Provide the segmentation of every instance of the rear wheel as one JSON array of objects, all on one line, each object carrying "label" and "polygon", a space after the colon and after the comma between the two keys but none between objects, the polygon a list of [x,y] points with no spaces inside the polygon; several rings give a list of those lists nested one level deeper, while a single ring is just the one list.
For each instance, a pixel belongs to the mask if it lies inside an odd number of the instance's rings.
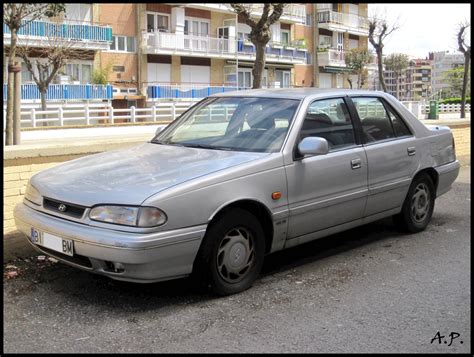
[{"label": "rear wheel", "polygon": [[406,232],[415,233],[424,230],[429,223],[431,219],[434,208],[435,200],[435,189],[432,179],[427,175],[420,175],[412,182],[405,200],[400,214],[394,216],[394,220],[397,226]]},{"label": "rear wheel", "polygon": [[210,226],[202,244],[196,260],[193,273],[195,278],[209,286],[213,292],[222,295],[234,294],[248,289],[257,278],[263,264],[265,245],[264,234],[261,226],[256,217],[247,211],[238,208],[234,208],[227,211]]}]

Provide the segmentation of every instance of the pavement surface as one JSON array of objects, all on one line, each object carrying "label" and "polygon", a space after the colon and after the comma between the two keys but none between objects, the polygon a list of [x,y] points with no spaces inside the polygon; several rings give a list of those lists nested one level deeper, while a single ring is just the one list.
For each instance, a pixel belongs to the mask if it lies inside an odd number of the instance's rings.
[{"label": "pavement surface", "polygon": [[227,297],[215,297],[192,290],[187,279],[147,285],[119,282],[78,270],[37,256],[11,262],[4,266],[4,352],[100,352],[227,352],[400,353],[471,353],[470,190],[470,167],[463,167],[453,189],[438,199],[431,223],[425,231],[414,235],[405,235],[398,233],[390,218],[267,256],[261,276],[252,288],[240,294]]}]

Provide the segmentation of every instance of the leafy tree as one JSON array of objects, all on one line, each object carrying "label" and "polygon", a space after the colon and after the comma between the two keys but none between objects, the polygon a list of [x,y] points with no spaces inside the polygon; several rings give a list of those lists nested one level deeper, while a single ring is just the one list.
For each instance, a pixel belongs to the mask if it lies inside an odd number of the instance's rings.
[{"label": "leafy tree", "polygon": [[[450,96],[453,97],[462,97],[463,83],[465,69],[464,66],[457,66],[443,73],[444,79],[449,85],[449,89],[446,90],[446,98]],[[466,96],[470,95],[469,85],[466,92]],[[468,85],[469,83],[469,74],[468,76]],[[471,70],[468,70],[468,74],[469,72]]]},{"label": "leafy tree", "polygon": [[[18,144],[19,137],[14,143],[13,132],[13,125],[14,85],[14,76],[11,70],[14,64],[18,42],[18,31],[24,26],[33,21],[46,17],[51,17],[56,16],[65,11],[65,3],[3,3],[3,20],[10,30],[11,38],[8,53],[8,74],[7,107],[6,134],[6,145]],[[15,110],[20,110],[20,108],[15,108]],[[19,128],[20,123],[16,123]]]},{"label": "leafy tree", "polygon": [[261,84],[265,65],[265,48],[271,37],[270,26],[280,19],[286,4],[282,3],[264,3],[261,17],[259,19],[250,14],[254,11],[252,8],[252,4],[232,3],[230,5],[236,13],[242,17],[246,24],[250,26],[251,30],[249,37],[250,41],[255,45],[256,51],[256,59],[252,70],[253,78],[253,84],[252,88],[261,88]]},{"label": "leafy tree", "polygon": [[384,42],[387,37],[393,32],[400,27],[396,24],[390,25],[386,19],[379,17],[375,16],[369,20],[369,40],[371,44],[374,48],[376,52],[378,63],[378,71],[379,81],[381,85],[384,92],[387,92],[384,76],[383,67],[383,52]]},{"label": "leafy tree", "polygon": [[403,72],[408,68],[410,62],[408,56],[405,54],[391,54],[385,58],[385,63],[386,69],[394,72],[396,79],[396,95],[397,99],[400,99],[400,77]]},{"label": "leafy tree", "polygon": [[[371,53],[366,49],[362,49],[356,48],[351,50],[345,54],[345,61],[346,65],[352,72],[358,76],[358,88],[362,88],[363,84],[363,78],[366,74],[367,70],[366,69],[367,64],[371,62]],[[351,87],[352,89],[352,82],[353,81],[349,80]]]},{"label": "leafy tree", "polygon": [[462,90],[461,101],[461,118],[465,118],[465,111],[466,97],[467,87],[469,76],[469,72],[471,53],[471,46],[465,43],[465,33],[467,28],[470,27],[470,22],[460,23],[457,34],[458,48],[461,53],[463,53],[465,59],[464,66],[464,70]]}]

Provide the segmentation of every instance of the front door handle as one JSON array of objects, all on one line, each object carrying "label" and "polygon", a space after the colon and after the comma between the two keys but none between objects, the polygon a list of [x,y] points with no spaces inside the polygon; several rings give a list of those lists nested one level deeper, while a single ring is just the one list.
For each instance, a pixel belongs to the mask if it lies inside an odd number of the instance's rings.
[{"label": "front door handle", "polygon": [[415,147],[411,147],[407,148],[408,157],[409,156],[411,156],[415,155],[416,151]]},{"label": "front door handle", "polygon": [[361,167],[361,160],[359,159],[355,159],[351,160],[351,168],[353,169],[357,169]]}]

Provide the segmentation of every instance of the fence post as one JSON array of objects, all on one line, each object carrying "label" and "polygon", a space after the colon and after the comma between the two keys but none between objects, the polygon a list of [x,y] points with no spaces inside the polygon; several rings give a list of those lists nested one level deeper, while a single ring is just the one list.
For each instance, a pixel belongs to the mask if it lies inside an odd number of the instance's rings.
[{"label": "fence post", "polygon": [[109,108],[109,120],[112,125],[114,123],[114,119],[113,108],[111,105]]},{"label": "fence post", "polygon": [[89,103],[86,103],[85,108],[85,113],[86,125],[90,125],[89,109]]},{"label": "fence post", "polygon": [[156,107],[154,104],[151,109],[152,109],[152,114],[153,122],[156,122]]},{"label": "fence post", "polygon": [[31,110],[31,117],[32,127],[36,127],[36,110],[37,109],[33,108]]},{"label": "fence post", "polygon": [[58,109],[59,124],[61,127],[64,126],[63,115],[63,109],[61,105]]},{"label": "fence post", "polygon": [[135,107],[133,106],[129,109],[131,109],[131,122],[135,123],[136,122],[135,113]]},{"label": "fence post", "polygon": [[171,112],[172,116],[172,120],[175,120],[176,116],[176,111],[175,102],[172,103]]}]

